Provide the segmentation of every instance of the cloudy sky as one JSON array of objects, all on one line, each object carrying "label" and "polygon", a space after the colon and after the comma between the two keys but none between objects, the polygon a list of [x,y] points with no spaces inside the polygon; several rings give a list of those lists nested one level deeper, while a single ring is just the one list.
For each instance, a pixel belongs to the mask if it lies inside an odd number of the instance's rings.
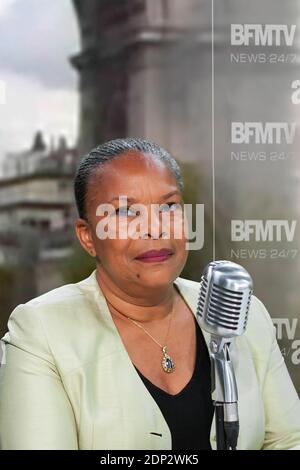
[{"label": "cloudy sky", "polygon": [[[72,144],[76,143],[78,127],[78,108],[77,73],[72,68],[69,62],[69,57],[80,50],[76,19],[72,6],[71,0],[0,0],[0,163],[7,151],[23,150],[31,146],[33,134],[39,129],[44,132],[48,143],[51,135],[57,138],[59,134],[64,134]],[[5,101],[3,102],[3,88],[5,88]]]}]

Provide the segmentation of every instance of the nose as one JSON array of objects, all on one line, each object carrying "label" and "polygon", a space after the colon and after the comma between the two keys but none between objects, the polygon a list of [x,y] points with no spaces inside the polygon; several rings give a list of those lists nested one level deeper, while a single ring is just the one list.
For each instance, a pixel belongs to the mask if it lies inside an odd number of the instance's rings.
[{"label": "nose", "polygon": [[[144,218],[144,223],[142,225],[143,230],[146,232],[140,237],[144,239],[146,238],[157,239],[164,238],[164,237],[167,233],[162,230],[162,224],[161,215],[159,211],[155,206],[155,208],[151,207],[152,208],[149,208]],[[148,214],[148,220],[147,218],[147,214]],[[146,218],[147,220],[148,221],[145,221]]]},{"label": "nose", "polygon": [[157,239],[166,237],[167,233],[164,231],[162,231],[160,235],[158,237],[156,236],[152,236],[151,233],[147,233],[142,236],[141,238],[145,239],[150,237],[152,239]]}]

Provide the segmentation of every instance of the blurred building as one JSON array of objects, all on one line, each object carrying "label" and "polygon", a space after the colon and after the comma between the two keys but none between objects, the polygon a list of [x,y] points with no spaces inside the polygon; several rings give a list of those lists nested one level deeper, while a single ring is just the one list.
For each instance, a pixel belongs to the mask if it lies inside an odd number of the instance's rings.
[{"label": "blurred building", "polygon": [[71,59],[79,73],[81,98],[81,123],[79,147],[80,153],[84,153],[105,140],[126,136],[150,138],[164,146],[181,162],[200,162],[209,169],[211,123],[210,118],[211,73],[210,56],[211,43],[210,4],[207,0],[123,0],[119,2],[104,0],[73,0],[79,23],[82,51]]},{"label": "blurred building", "polygon": [[[73,234],[72,221],[72,212],[74,204],[73,193],[73,181],[76,165],[77,153],[75,148],[69,148],[65,138],[60,137],[57,145],[51,144],[48,148],[41,133],[35,135],[31,149],[20,152],[7,154],[3,167],[3,176],[0,180],[0,264],[12,266],[20,265],[34,268],[36,285],[36,292],[43,292],[57,283],[55,266],[71,254],[71,242]],[[55,276],[55,280],[51,279],[50,270]]]}]

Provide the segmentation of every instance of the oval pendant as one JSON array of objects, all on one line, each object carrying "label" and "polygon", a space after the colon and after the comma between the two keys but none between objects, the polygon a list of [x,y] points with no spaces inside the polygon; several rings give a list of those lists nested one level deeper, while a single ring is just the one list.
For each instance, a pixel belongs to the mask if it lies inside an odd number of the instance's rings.
[{"label": "oval pendant", "polygon": [[174,371],[175,369],[175,365],[173,361],[170,356],[166,353],[167,348],[165,345],[162,349],[163,355],[162,363],[162,367],[165,372],[170,373]]}]

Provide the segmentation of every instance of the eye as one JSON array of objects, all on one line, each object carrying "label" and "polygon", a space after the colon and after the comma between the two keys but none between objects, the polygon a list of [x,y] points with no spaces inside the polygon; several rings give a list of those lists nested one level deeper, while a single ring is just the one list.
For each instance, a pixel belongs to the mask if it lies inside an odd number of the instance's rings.
[{"label": "eye", "polygon": [[170,203],[161,204],[160,206],[160,210],[165,212],[165,211],[169,212],[167,211],[171,212],[182,208],[181,204],[179,203],[174,202],[170,202]]},{"label": "eye", "polygon": [[[118,208],[116,209],[115,214],[120,215],[132,216],[139,215],[139,211],[135,211],[130,208],[131,207],[125,206],[124,207]],[[129,212],[128,214],[128,211],[131,211],[131,213]]]}]

